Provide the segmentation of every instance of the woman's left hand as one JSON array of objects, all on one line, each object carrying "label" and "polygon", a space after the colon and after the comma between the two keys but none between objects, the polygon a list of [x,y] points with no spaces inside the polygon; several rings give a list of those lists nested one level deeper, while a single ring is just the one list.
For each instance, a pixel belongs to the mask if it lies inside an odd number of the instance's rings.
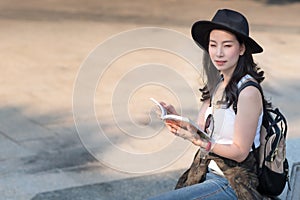
[{"label": "woman's left hand", "polygon": [[187,129],[183,128],[171,120],[166,120],[166,124],[169,129],[169,131],[175,135],[180,137],[184,139],[186,139],[190,141],[194,144],[201,147],[202,148],[208,150],[210,150],[210,147],[211,143],[207,141],[202,140],[200,137],[192,127],[188,125],[186,128]]}]

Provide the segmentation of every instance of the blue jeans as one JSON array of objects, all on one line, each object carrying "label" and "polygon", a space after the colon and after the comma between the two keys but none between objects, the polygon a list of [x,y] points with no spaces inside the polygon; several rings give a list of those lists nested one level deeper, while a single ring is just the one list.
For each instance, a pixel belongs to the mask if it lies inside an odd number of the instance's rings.
[{"label": "blue jeans", "polygon": [[209,200],[237,200],[237,196],[232,188],[229,184],[226,178],[220,176],[213,173],[207,173],[207,176],[205,181],[201,183],[171,191],[162,194],[155,197],[151,197],[151,198],[147,200],[200,200],[204,199]]}]

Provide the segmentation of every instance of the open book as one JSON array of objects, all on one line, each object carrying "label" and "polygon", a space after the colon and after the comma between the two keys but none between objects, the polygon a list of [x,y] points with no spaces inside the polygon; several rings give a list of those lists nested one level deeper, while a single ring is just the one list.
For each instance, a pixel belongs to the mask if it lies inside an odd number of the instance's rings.
[{"label": "open book", "polygon": [[165,121],[169,120],[175,123],[184,129],[188,126],[199,135],[201,139],[203,139],[207,141],[210,141],[210,136],[197,125],[196,123],[189,119],[189,118],[173,114],[168,114],[166,109],[156,100],[154,98],[150,98],[150,100],[156,104],[159,108],[161,113],[160,118]]}]

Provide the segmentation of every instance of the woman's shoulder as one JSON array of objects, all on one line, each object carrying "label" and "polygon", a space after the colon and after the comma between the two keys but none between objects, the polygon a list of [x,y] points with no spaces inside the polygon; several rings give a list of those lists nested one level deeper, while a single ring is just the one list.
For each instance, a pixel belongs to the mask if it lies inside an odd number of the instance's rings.
[{"label": "woman's shoulder", "polygon": [[243,105],[251,109],[252,105],[261,105],[260,108],[262,105],[262,97],[260,92],[259,89],[253,86],[249,86],[245,88],[239,93],[238,99],[238,103],[239,105]]},{"label": "woman's shoulder", "polygon": [[253,86],[250,86],[245,88],[240,92],[238,99],[239,97],[239,100],[243,98],[244,99],[248,99],[246,100],[250,101],[254,99],[258,99],[259,101],[261,98],[261,94],[259,90],[257,90],[259,89]]}]

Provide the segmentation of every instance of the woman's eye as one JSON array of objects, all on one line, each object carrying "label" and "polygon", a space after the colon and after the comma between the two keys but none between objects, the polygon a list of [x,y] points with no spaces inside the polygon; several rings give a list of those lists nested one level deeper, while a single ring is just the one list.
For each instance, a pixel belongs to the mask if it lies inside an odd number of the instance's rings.
[{"label": "woman's eye", "polygon": [[230,44],[223,46],[228,48],[233,46],[232,45],[228,45]]},{"label": "woman's eye", "polygon": [[216,45],[215,44],[211,44],[208,46],[212,47],[216,47]]}]

